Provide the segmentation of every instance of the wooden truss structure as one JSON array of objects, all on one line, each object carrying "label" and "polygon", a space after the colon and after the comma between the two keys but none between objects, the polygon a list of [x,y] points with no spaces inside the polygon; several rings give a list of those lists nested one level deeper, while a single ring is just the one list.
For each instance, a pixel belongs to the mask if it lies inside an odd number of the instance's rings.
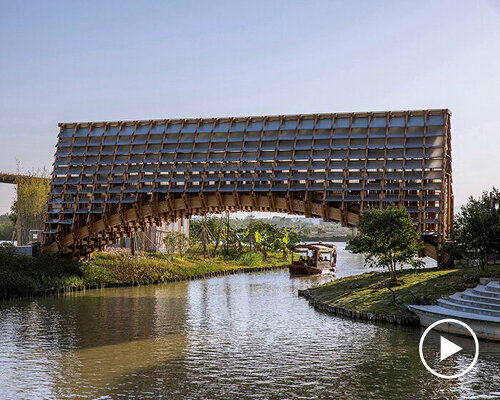
[{"label": "wooden truss structure", "polygon": [[61,253],[74,258],[84,258],[91,252],[151,226],[185,217],[230,211],[269,211],[303,215],[341,222],[344,226],[356,226],[364,209],[371,207],[383,208],[390,204],[406,207],[427,245],[426,253],[441,261],[442,245],[452,229],[453,212],[450,111],[436,110],[250,117],[112,122],[61,123],[45,221],[44,244]]}]

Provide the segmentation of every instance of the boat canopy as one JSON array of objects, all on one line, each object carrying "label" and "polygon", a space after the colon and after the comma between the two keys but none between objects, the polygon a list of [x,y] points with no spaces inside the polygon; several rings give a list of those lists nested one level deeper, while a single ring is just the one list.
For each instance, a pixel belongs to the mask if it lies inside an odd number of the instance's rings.
[{"label": "boat canopy", "polygon": [[304,253],[310,251],[317,251],[321,253],[328,253],[334,250],[337,246],[330,244],[325,244],[320,242],[320,243],[305,244],[301,244],[297,245],[292,248],[292,252],[299,253]]}]

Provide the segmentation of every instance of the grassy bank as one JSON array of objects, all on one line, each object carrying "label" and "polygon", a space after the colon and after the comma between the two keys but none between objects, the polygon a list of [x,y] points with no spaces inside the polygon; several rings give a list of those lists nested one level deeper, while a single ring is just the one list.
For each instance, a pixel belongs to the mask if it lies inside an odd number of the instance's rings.
[{"label": "grassy bank", "polygon": [[227,256],[218,256],[204,260],[188,255],[170,257],[161,253],[156,253],[133,257],[129,255],[119,255],[104,253],[94,253],[91,261],[84,262],[79,266],[86,285],[99,285],[142,284],[159,283],[172,280],[213,274],[220,272],[247,269],[255,269],[281,266],[287,264],[287,260],[282,258],[282,254],[270,253],[265,261],[260,254],[252,253],[245,253],[239,257]]},{"label": "grassy bank", "polygon": [[79,262],[74,262],[48,257],[41,256],[37,258],[15,254],[12,249],[0,248],[0,298],[7,298],[75,290],[94,287],[137,285],[160,283],[197,277],[213,276],[219,273],[265,269],[286,265],[288,261],[277,253],[270,253],[265,261],[260,254],[246,253],[238,257],[230,255],[226,257],[220,256],[204,260],[189,255],[169,257],[159,253],[136,256],[132,256],[128,253],[93,253],[91,261]]},{"label": "grassy bank", "polygon": [[[314,287],[307,290],[306,297],[324,305],[353,311],[353,314],[368,313],[375,315],[382,315],[403,316],[407,314],[403,304],[432,304],[439,298],[458,292],[477,285],[481,276],[475,268],[459,268],[461,269],[440,270],[436,269],[406,270],[398,272],[398,285],[390,284],[389,274],[385,272],[373,272],[339,279],[324,285]],[[491,266],[488,276],[500,276],[500,266]],[[388,285],[394,292],[394,301],[392,292],[384,285]]]}]

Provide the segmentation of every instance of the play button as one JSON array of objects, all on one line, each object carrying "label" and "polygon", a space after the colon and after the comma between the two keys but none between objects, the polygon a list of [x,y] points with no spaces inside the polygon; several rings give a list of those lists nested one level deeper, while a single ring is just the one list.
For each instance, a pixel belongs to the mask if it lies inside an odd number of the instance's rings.
[{"label": "play button", "polygon": [[462,350],[462,348],[451,341],[441,336],[440,339],[440,361],[442,361]]},{"label": "play button", "polygon": [[[419,349],[420,358],[425,368],[435,376],[446,379],[452,379],[460,377],[468,373],[474,366],[477,361],[479,353],[479,343],[476,335],[472,329],[465,323],[459,320],[453,319],[442,319],[431,324],[424,332],[420,340]],[[460,336],[449,336],[445,337],[439,334],[442,332],[455,334]]]}]

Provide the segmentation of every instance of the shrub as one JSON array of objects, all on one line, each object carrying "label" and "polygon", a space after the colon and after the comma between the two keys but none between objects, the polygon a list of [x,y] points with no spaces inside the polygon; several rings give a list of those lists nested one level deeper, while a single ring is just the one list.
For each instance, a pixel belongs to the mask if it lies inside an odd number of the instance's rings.
[{"label": "shrub", "polygon": [[112,275],[108,269],[100,265],[97,265],[91,262],[83,262],[80,268],[83,278],[84,282],[90,285],[101,285],[113,282],[113,278]]},{"label": "shrub", "polygon": [[262,265],[263,261],[263,256],[259,253],[243,253],[238,259],[238,263],[244,266],[258,267]]},{"label": "shrub", "polygon": [[182,255],[189,247],[190,243],[189,241],[189,237],[184,234],[180,232],[166,232],[163,240],[168,254],[173,254],[178,253]]},{"label": "shrub", "polygon": [[91,254],[91,258],[94,259],[99,259],[114,260],[118,258],[129,258],[131,257],[131,253],[129,249],[125,248],[119,248],[109,247],[104,251],[100,252],[98,251]]}]

